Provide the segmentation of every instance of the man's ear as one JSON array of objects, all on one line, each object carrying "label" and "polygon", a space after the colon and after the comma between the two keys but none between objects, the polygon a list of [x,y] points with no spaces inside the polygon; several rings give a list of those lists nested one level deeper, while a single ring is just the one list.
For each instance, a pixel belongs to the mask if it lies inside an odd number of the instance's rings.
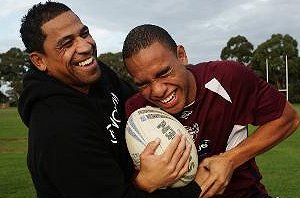
[{"label": "man's ear", "polygon": [[184,47],[182,45],[178,45],[177,48],[177,57],[183,65],[187,65],[188,63],[188,58],[185,51]]},{"label": "man's ear", "polygon": [[46,71],[47,69],[47,67],[45,63],[44,56],[44,55],[38,52],[33,52],[29,54],[29,57],[31,61],[35,66],[35,67],[41,71]]}]

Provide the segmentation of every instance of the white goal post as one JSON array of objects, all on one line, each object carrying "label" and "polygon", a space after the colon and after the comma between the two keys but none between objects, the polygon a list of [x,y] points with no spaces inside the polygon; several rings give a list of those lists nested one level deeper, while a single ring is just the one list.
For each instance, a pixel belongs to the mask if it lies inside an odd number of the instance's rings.
[{"label": "white goal post", "polygon": [[[286,92],[286,96],[287,102],[289,98],[288,95],[289,97],[288,86],[288,67],[287,54],[285,57],[285,80],[286,84],[285,89],[279,89],[279,91],[283,91]],[[269,70],[268,59],[266,59],[266,81],[269,82]]]}]

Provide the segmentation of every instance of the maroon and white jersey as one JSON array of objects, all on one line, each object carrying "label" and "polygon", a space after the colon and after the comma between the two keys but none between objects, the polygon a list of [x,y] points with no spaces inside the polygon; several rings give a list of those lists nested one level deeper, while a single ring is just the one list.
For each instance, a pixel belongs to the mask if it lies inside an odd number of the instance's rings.
[{"label": "maroon and white jersey", "polygon": [[[258,77],[248,68],[236,62],[230,61],[216,61],[214,62],[201,63],[197,65],[189,65],[188,69],[192,72],[195,77],[197,85],[197,89],[195,102],[187,107],[180,113],[174,115],[187,129],[193,138],[198,151],[199,162],[206,157],[221,153],[233,148],[248,136],[247,124],[257,125],[261,125],[280,117],[282,113],[286,103],[285,97],[266,82]],[[261,176],[253,158],[236,169],[229,184],[226,189],[223,195],[214,197],[227,198],[242,198],[265,197],[267,193],[264,187],[260,182]],[[144,99],[140,94],[136,94],[127,101],[126,108],[127,117],[135,110],[143,106],[149,105],[153,105]]]}]

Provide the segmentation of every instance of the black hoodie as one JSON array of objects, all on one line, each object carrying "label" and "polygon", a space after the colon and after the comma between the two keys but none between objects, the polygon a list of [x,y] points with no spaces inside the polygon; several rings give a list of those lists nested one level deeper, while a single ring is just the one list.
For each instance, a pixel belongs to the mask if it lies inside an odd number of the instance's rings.
[{"label": "black hoodie", "polygon": [[124,105],[125,101],[132,92],[126,84],[120,81],[110,69],[102,63],[99,63],[102,71],[101,78],[98,82],[92,85],[88,94],[84,94],[69,87],[42,72],[32,69],[24,78],[24,90],[20,98],[18,110],[23,121],[29,129],[28,146],[28,166],[39,198],[80,198],[109,198],[162,197],[199,197],[200,187],[194,182],[185,187],[176,189],[158,190],[153,193],[147,193],[134,187],[131,181],[133,173],[133,166],[127,150],[124,138],[124,130],[125,122]]}]

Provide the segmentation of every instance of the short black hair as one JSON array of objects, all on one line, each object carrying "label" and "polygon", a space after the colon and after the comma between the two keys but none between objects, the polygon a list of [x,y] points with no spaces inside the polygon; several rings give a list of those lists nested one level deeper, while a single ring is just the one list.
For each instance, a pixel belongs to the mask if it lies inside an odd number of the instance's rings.
[{"label": "short black hair", "polygon": [[156,42],[158,42],[162,44],[166,47],[168,48],[176,55],[177,44],[174,40],[166,30],[156,25],[150,24],[145,24],[136,27],[130,31],[126,37],[124,42],[122,51],[123,59],[129,58],[140,51],[142,49],[144,49]]},{"label": "short black hair", "polygon": [[45,4],[41,3],[35,4],[32,8],[28,10],[27,14],[22,18],[20,31],[21,37],[26,49],[26,52],[30,53],[36,51],[44,54],[44,50],[43,45],[46,38],[46,37],[45,33],[41,30],[42,25],[59,15],[63,13],[71,10],[69,7],[64,4],[57,2],[48,1],[44,3]]}]

